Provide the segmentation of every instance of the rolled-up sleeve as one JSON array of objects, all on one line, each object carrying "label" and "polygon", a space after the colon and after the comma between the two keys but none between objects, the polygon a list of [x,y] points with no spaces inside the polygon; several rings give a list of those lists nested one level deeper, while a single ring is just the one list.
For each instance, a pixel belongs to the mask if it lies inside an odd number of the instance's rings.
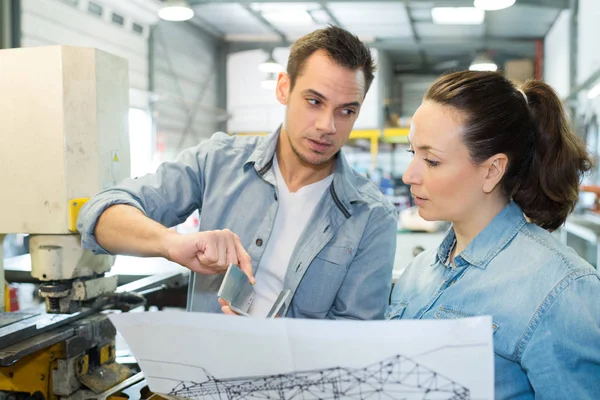
[{"label": "rolled-up sleeve", "polygon": [[148,217],[166,226],[171,227],[183,222],[196,209],[201,210],[205,183],[204,174],[208,158],[216,149],[220,139],[227,135],[223,133],[216,133],[209,139],[192,148],[187,149],[180,154],[175,161],[162,163],[155,173],[149,174],[136,178],[129,178],[112,188],[101,191],[86,203],[80,211],[77,223],[77,228],[82,237],[82,246],[98,254],[109,254],[97,243],[94,232],[98,219],[105,210],[113,205],[122,204],[133,206],[141,211]]}]

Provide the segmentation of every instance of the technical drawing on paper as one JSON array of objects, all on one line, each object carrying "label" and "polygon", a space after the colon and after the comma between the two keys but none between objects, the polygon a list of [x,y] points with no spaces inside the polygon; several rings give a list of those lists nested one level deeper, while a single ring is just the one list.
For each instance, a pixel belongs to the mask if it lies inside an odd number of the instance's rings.
[{"label": "technical drawing on paper", "polygon": [[304,400],[313,399],[362,399],[451,400],[471,399],[469,389],[402,355],[397,355],[362,368],[355,369],[339,367],[292,373],[238,378],[218,379],[207,373],[204,368],[198,367],[202,371],[197,382],[179,382],[168,395],[199,400],[226,399],[232,400],[243,399],[283,399],[287,400],[298,399]]},{"label": "technical drawing on paper", "polygon": [[446,400],[453,399],[490,400],[494,398],[494,363],[492,322],[489,316],[463,319],[387,321],[327,321],[284,318],[280,319],[238,318],[220,314],[181,312],[116,313],[109,316],[130,347],[143,372],[151,391],[162,396],[200,400],[284,399],[289,400],[329,399],[376,400],[393,399],[416,400]]}]

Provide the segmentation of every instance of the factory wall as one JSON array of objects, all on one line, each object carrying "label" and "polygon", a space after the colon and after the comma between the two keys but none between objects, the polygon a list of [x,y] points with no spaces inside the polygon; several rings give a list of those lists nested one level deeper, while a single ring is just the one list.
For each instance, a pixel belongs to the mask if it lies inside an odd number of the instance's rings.
[{"label": "factory wall", "polygon": [[[21,0],[21,46],[26,47],[56,45],[64,45],[88,47],[93,47],[124,58],[129,62],[130,106],[137,108],[147,108],[147,93],[149,84],[148,41],[149,26],[141,21],[137,21],[120,10],[104,6],[101,1],[96,2],[80,0],[63,1],[59,0]],[[113,19],[120,21],[119,17],[123,18],[123,25],[117,24]],[[141,32],[134,31],[134,24],[141,28]]]},{"label": "factory wall", "polygon": [[93,47],[127,59],[129,66],[130,103],[130,132],[132,155],[132,175],[137,175],[154,170],[161,161],[174,159],[181,150],[197,143],[217,131],[225,116],[224,98],[219,97],[218,83],[224,68],[219,66],[220,49],[217,41],[191,23],[176,23],[160,21],[156,15],[156,5],[125,2],[118,0],[21,0],[21,47],[57,45]]},{"label": "factory wall", "polygon": [[570,52],[570,24],[571,14],[570,10],[563,10],[546,36],[544,42],[544,63],[543,74],[545,82],[553,86],[559,95],[563,98],[569,94],[570,90],[570,66],[569,62]]},{"label": "factory wall", "polygon": [[219,84],[220,74],[224,74],[224,68],[220,60],[221,50],[217,42],[190,23],[177,23],[161,21],[153,27],[151,42],[151,88],[154,95],[151,100],[151,107],[156,123],[157,147],[160,159],[171,159],[186,147],[192,146],[216,132],[226,116],[222,100],[219,96]]}]

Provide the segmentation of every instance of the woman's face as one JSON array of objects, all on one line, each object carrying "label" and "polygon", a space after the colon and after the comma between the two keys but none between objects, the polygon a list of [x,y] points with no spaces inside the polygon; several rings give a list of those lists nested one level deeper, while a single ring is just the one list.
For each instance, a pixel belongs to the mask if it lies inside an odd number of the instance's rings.
[{"label": "woman's face", "polygon": [[464,117],[459,111],[432,101],[424,101],[414,115],[409,136],[410,150],[415,155],[403,176],[403,181],[410,186],[421,217],[429,221],[439,220],[455,222],[466,221],[484,200],[488,192],[490,167],[487,162],[478,165],[474,164],[462,139],[463,123]]}]

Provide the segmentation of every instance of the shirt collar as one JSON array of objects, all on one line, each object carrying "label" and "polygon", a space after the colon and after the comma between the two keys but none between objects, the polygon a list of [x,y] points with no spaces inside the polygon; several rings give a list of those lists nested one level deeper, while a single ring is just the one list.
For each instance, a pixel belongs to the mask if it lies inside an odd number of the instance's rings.
[{"label": "shirt collar", "polygon": [[[353,169],[347,162],[341,149],[335,157],[334,175],[333,182],[336,194],[344,206],[350,211],[350,203],[363,200],[356,188],[356,177]],[[265,137],[259,143],[248,158],[245,164],[253,163],[255,169],[261,176],[272,167],[276,148],[280,136],[282,124],[276,130]]]},{"label": "shirt collar", "polygon": [[269,134],[260,141],[248,158],[245,164],[253,164],[256,171],[261,175],[262,175],[272,166],[273,160],[281,129],[281,124],[275,131]]},{"label": "shirt collar", "polygon": [[[454,262],[457,267],[463,266],[467,264],[472,265],[481,269],[485,269],[489,263],[514,237],[526,222],[523,212],[517,204],[511,201],[469,244],[466,249],[456,256]],[[438,249],[435,262],[440,262],[447,265],[450,254],[456,239],[454,230],[451,226]]]}]

